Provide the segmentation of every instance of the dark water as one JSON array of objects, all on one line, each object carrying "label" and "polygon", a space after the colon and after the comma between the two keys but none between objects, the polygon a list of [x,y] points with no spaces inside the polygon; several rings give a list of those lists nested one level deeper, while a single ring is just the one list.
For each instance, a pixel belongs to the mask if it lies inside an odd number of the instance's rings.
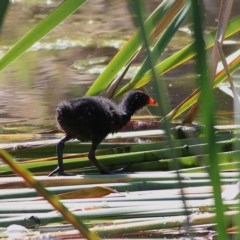
[{"label": "dark water", "polygon": [[[84,95],[91,84],[97,77],[123,44],[128,40],[135,30],[131,15],[126,1],[108,0],[94,0],[87,3],[48,35],[0,73],[0,133],[21,132],[37,132],[55,128],[55,122],[54,118],[56,105],[61,100]],[[0,55],[4,54],[17,40],[56,7],[62,1],[31,1],[13,1],[9,8],[2,30],[0,42]],[[171,106],[176,106],[196,87],[193,75],[194,69],[192,62],[181,67],[164,76],[169,90]],[[219,114],[218,118],[219,124],[232,123],[232,103],[231,98],[216,90]],[[180,49],[192,40],[186,32],[180,31],[166,50],[164,58]],[[212,19],[209,24],[215,25],[217,2],[213,1],[209,7],[209,13]],[[148,1],[148,10],[153,9],[160,1]],[[131,77],[135,73],[133,69],[127,77]]]}]

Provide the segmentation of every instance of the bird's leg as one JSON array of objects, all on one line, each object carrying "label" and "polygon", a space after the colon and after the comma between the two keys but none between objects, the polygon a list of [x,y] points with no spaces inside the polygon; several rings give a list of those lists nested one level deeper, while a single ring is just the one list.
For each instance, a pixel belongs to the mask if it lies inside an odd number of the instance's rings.
[{"label": "bird's leg", "polygon": [[98,161],[95,156],[95,152],[97,147],[99,143],[95,143],[93,140],[91,148],[88,155],[89,160],[98,168],[101,174],[108,174],[110,173],[103,164]]},{"label": "bird's leg", "polygon": [[128,164],[126,167],[119,169],[111,171],[107,170],[105,166],[96,159],[95,152],[97,147],[99,143],[92,142],[92,146],[89,152],[88,157],[91,162],[98,168],[101,174],[111,174],[124,172],[131,164]]},{"label": "bird's leg", "polygon": [[52,176],[57,173],[58,173],[58,175],[62,176],[66,176],[71,175],[64,172],[63,163],[63,151],[65,142],[71,139],[71,136],[67,135],[65,137],[61,139],[59,143],[57,145],[57,151],[58,163],[58,167],[49,174],[48,176]]}]

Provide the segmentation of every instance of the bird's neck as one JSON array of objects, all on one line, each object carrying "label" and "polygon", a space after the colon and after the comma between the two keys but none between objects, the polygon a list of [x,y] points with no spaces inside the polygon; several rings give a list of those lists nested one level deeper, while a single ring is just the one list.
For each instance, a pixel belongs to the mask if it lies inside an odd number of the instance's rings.
[{"label": "bird's neck", "polygon": [[128,99],[123,99],[123,100],[120,105],[121,110],[128,119],[129,117],[129,121],[131,117],[136,111],[135,107],[131,104],[130,105]]}]

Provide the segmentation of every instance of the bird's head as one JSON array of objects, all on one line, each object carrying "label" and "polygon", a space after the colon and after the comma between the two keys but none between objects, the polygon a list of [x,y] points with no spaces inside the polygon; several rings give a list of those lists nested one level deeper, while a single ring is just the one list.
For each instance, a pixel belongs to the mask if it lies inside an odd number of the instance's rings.
[{"label": "bird's head", "polygon": [[122,106],[125,110],[127,113],[132,114],[138,110],[142,108],[147,105],[154,106],[158,106],[158,103],[152,98],[143,92],[139,90],[132,90],[125,96],[122,102]]}]

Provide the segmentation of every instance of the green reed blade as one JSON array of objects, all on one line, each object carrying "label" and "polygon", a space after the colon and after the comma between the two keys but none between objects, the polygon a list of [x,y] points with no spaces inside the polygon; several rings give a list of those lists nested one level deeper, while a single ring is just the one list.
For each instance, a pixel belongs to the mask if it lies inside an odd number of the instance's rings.
[{"label": "green reed blade", "polygon": [[227,233],[226,222],[224,216],[224,209],[222,200],[221,195],[221,190],[220,169],[218,163],[219,163],[216,146],[216,142],[214,128],[215,105],[214,98],[212,88],[212,82],[209,74],[210,68],[207,62],[207,57],[205,49],[205,44],[203,36],[203,31],[202,24],[203,18],[201,14],[203,14],[203,9],[201,5],[200,6],[200,1],[193,0],[191,1],[192,9],[193,28],[194,34],[194,46],[196,53],[196,72],[199,76],[198,81],[198,85],[200,86],[201,90],[199,101],[201,117],[206,127],[205,131],[206,139],[208,143],[209,155],[206,163],[210,166],[209,171],[210,178],[213,186],[214,199],[216,206],[216,226],[218,233],[218,238],[223,240],[227,238]]},{"label": "green reed blade", "polygon": [[53,29],[65,19],[69,16],[75,11],[82,5],[87,1],[85,0],[66,0],[68,1],[63,1],[55,10],[42,20],[25,35],[0,59],[0,71],[31,47],[32,45],[38,41]]},{"label": "green reed blade", "polygon": [[28,170],[16,163],[8,153],[3,150],[0,150],[0,156],[17,174],[25,179],[31,187],[35,188],[41,196],[42,196],[57,210],[62,214],[67,221],[68,221],[77,229],[88,239],[93,240],[100,239],[94,232],[90,232],[86,226],[81,222],[79,218],[74,215],[59,201],[57,197],[53,195],[43,187],[41,183],[34,179],[32,175]]},{"label": "green reed blade", "polygon": [[[105,69],[103,73],[99,76],[88,90],[87,95],[96,95],[106,89],[107,87],[121,70],[129,61],[133,57],[137,51],[141,46],[143,42],[140,36],[140,32],[138,30],[132,37],[122,48],[112,60]],[[174,5],[180,3],[175,3],[176,1],[169,0],[167,1],[163,1],[149,17],[145,20],[145,25],[149,31],[149,34],[153,32],[155,28],[161,21],[166,13],[171,10]],[[181,3],[183,1],[177,1]]]}]

